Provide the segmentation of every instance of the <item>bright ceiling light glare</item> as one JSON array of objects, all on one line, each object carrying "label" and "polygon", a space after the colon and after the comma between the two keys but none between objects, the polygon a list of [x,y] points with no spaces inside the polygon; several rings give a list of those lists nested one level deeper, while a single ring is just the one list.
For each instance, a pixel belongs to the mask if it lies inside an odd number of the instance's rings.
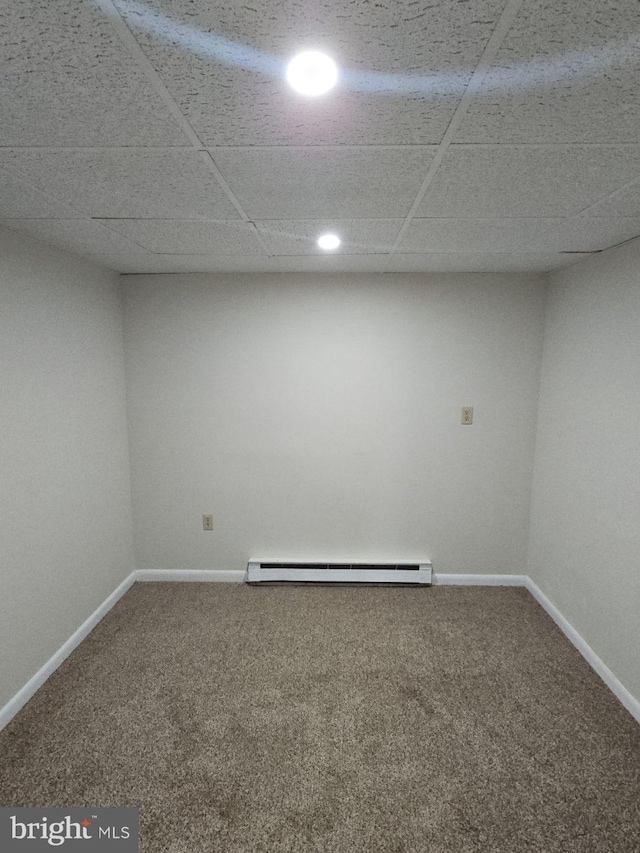
[{"label": "bright ceiling light glare", "polygon": [[332,251],[336,249],[340,246],[341,242],[337,236],[333,234],[324,234],[318,239],[317,243],[320,248],[327,251]]},{"label": "bright ceiling light glare", "polygon": [[293,89],[300,94],[313,97],[321,95],[327,92],[335,86],[338,76],[337,66],[331,58],[325,54],[318,51],[306,51],[296,55],[288,64],[286,72],[286,79]]}]

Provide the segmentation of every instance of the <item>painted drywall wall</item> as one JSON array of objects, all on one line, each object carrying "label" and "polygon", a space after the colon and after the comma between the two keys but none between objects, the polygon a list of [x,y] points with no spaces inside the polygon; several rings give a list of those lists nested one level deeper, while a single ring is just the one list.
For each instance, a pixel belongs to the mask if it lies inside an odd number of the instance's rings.
[{"label": "painted drywall wall", "polygon": [[0,551],[0,708],[13,696],[133,569],[132,521],[126,426],[121,292],[117,276],[10,231],[0,229]]},{"label": "painted drywall wall", "polygon": [[550,276],[548,294],[528,565],[528,573],[636,699],[640,696],[640,455],[638,438],[640,419],[640,239]]},{"label": "painted drywall wall", "polygon": [[[249,559],[408,560],[430,558],[439,572],[521,573],[525,567],[542,335],[544,288],[540,278],[501,275],[377,276],[237,275],[125,276],[125,327],[129,425],[138,569],[244,569]],[[461,426],[461,406],[474,406],[474,425]],[[202,513],[213,513],[214,532],[202,532]]]}]

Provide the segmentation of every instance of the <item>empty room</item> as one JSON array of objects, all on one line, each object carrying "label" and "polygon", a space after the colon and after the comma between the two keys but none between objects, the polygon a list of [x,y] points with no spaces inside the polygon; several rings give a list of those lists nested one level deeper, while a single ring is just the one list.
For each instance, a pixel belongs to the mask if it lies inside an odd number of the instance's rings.
[{"label": "empty room", "polygon": [[3,0],[0,17],[0,852],[52,849],[169,853],[639,853],[640,833],[640,2],[622,0]]}]

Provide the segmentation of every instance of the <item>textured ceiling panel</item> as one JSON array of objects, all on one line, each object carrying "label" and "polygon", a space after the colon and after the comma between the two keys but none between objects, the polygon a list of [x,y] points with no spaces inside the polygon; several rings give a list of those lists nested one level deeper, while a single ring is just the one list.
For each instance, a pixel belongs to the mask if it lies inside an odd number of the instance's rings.
[{"label": "textured ceiling panel", "polygon": [[282,257],[178,255],[95,254],[88,257],[94,263],[125,274],[201,272],[223,273],[228,272],[332,272],[336,273],[379,272],[425,273],[434,272],[476,272],[543,273],[576,263],[584,258],[593,257],[589,253],[579,254],[541,253],[509,254],[474,253],[433,253],[422,255],[410,254],[395,255],[381,263],[381,258],[375,255],[287,256]]},{"label": "textured ceiling panel", "polygon": [[[469,271],[540,272],[554,269],[637,235],[640,218],[640,0],[524,0],[508,27],[501,15],[517,9],[520,0],[348,0],[347,4],[328,0],[80,0],[5,0],[0,9],[0,222],[127,271]],[[325,48],[342,68],[337,88],[323,97],[308,100],[294,93],[283,80],[285,62],[300,49]],[[492,35],[488,74],[469,101],[452,146],[444,133]],[[324,255],[315,246],[319,231],[337,231],[344,241],[339,251]],[[401,232],[397,254],[389,254]]]},{"label": "textured ceiling panel", "polygon": [[586,257],[590,254],[572,255],[565,255],[553,253],[495,254],[486,253],[470,254],[457,253],[445,254],[434,253],[419,255],[414,254],[402,255],[394,255],[387,267],[388,272],[499,272],[522,273],[542,273],[573,264]]},{"label": "textured ceiling panel", "polygon": [[640,175],[640,146],[566,146],[550,147],[497,145],[485,146],[454,145],[450,147],[417,212],[418,217],[450,218],[555,217],[574,214]]},{"label": "textured ceiling panel", "polygon": [[313,256],[298,257],[292,256],[286,257],[182,255],[143,255],[97,254],[89,257],[94,263],[123,273],[152,273],[213,272],[217,273],[236,272],[380,272],[380,258],[374,255],[354,256],[342,255],[325,257]]},{"label": "textured ceiling panel", "polygon": [[598,202],[584,211],[584,215],[591,217],[627,217],[640,216],[640,183],[636,183],[618,191],[610,196]]},{"label": "textured ceiling panel", "polygon": [[570,219],[564,220],[545,234],[533,237],[528,251],[544,252],[551,251],[597,251],[611,247],[640,235],[640,217],[618,218],[596,218],[581,216]]},{"label": "textured ceiling panel", "polygon": [[0,226],[20,231],[41,241],[71,252],[83,255],[93,253],[137,253],[145,250],[92,220],[39,219],[0,220]]},{"label": "textured ceiling panel", "polygon": [[313,219],[340,218],[344,219],[375,218],[387,219],[406,216],[434,154],[434,148],[416,148],[304,149],[228,149],[211,151],[215,161],[248,215],[253,219]]},{"label": "textured ceiling panel", "polygon": [[402,219],[390,220],[275,220],[257,221],[256,226],[263,237],[271,254],[278,255],[327,255],[317,244],[318,236],[327,233],[333,233],[341,239],[341,246],[331,254],[363,254],[388,252],[393,246],[403,221]]},{"label": "textured ceiling panel", "polygon": [[75,0],[9,0],[0,5],[0,66],[2,73],[0,92],[0,145],[185,145],[185,137],[121,42],[110,24],[92,3]]},{"label": "textured ceiling panel", "polygon": [[156,150],[134,149],[100,150],[0,149],[0,166],[94,217],[115,217],[238,219],[238,213],[198,153],[193,150]]},{"label": "textured ceiling panel", "polygon": [[454,252],[463,253],[507,253],[519,250],[528,251],[531,240],[549,230],[553,225],[563,220],[557,219],[413,219],[398,248],[398,253],[427,253],[431,252],[448,253]]},{"label": "textured ceiling panel", "polygon": [[107,224],[116,231],[154,253],[167,253],[209,255],[243,255],[266,254],[250,225],[243,222],[212,222],[200,220],[182,220],[125,219],[121,220],[107,220]]},{"label": "textured ceiling panel", "polygon": [[[312,144],[410,144],[439,142],[507,0],[446,0],[425,5],[412,0],[340,3],[328,0],[309,3],[302,0],[262,0],[258,3],[180,0],[147,0],[145,4],[128,0],[115,0],[116,5],[201,140],[209,145]],[[329,52],[343,71],[337,91],[325,98],[306,100],[292,94],[284,79],[286,61],[299,51],[311,47]]]},{"label": "textured ceiling panel", "polygon": [[0,218],[38,218],[57,217],[68,218],[81,217],[81,214],[34,189],[4,172],[0,172]]},{"label": "textured ceiling panel", "polygon": [[637,141],[640,123],[640,2],[633,0],[527,0],[503,43],[477,101],[471,106],[456,137],[457,142],[548,142],[617,143]]}]

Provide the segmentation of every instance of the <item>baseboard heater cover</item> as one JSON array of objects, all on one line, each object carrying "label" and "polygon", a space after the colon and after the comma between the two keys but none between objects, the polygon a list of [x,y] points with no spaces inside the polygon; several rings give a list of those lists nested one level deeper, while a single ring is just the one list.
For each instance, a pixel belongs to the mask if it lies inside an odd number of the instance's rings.
[{"label": "baseboard heater cover", "polygon": [[249,561],[248,566],[247,583],[279,582],[348,583],[378,583],[432,585],[432,566],[430,562],[416,563],[317,563],[297,563]]}]

